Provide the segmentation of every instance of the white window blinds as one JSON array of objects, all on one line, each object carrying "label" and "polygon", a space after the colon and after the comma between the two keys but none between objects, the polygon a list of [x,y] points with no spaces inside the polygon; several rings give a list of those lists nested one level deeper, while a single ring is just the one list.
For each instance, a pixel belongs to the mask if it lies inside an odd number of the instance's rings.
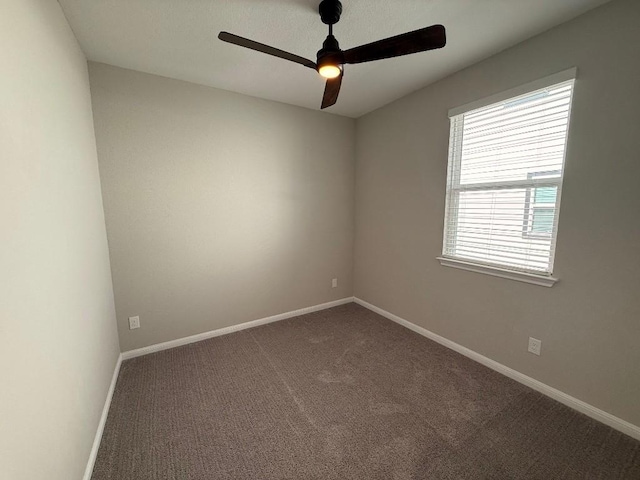
[{"label": "white window blinds", "polygon": [[482,107],[451,116],[449,160],[443,251],[444,257],[542,275],[551,275],[554,257],[565,153],[574,81],[571,79]]}]

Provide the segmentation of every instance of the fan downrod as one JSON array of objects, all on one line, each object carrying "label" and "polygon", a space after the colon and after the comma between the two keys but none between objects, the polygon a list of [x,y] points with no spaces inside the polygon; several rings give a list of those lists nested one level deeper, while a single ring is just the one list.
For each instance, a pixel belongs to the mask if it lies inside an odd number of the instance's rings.
[{"label": "fan downrod", "polygon": [[339,22],[342,11],[342,3],[338,0],[323,0],[319,6],[319,12],[323,23],[331,26]]}]

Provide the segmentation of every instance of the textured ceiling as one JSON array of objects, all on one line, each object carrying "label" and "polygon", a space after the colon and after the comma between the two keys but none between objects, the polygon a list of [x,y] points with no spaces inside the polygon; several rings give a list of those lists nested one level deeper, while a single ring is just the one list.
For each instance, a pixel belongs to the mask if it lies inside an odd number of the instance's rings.
[{"label": "textured ceiling", "polygon": [[[219,41],[216,34],[223,30],[283,49],[313,60],[327,33],[327,26],[321,23],[317,10],[319,0],[59,0],[70,23],[88,59],[109,64],[319,110],[324,84],[323,80],[311,70],[302,66]],[[326,111],[352,117],[358,117],[450,74],[602,4],[607,0],[343,0],[343,16],[333,31],[344,49],[438,23],[447,27],[448,44],[444,49],[370,63],[346,66],[342,90],[337,104]]]}]

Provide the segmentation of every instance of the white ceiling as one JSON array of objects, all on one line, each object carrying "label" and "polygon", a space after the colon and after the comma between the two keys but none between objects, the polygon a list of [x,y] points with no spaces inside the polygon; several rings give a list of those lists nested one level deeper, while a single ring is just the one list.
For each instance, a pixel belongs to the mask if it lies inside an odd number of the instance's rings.
[{"label": "white ceiling", "polygon": [[[216,35],[223,30],[285,50],[313,60],[327,34],[327,26],[321,23],[317,9],[319,0],[59,0],[68,19],[88,59],[122,67],[183,80],[304,107],[319,109],[324,86],[323,80],[309,68],[219,41]],[[438,23],[447,27],[448,44],[444,49],[359,65],[347,65],[339,102],[326,111],[346,116],[358,117],[463,68],[574,17],[610,0],[342,0],[344,9],[340,23],[335,26],[334,33],[344,49]]]}]

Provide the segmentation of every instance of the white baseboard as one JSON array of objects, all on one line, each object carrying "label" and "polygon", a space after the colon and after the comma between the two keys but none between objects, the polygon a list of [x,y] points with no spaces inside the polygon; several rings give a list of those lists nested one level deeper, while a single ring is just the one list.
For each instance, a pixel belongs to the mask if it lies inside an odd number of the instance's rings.
[{"label": "white baseboard", "polygon": [[376,313],[440,344],[496,371],[549,397],[573,409],[634,438],[640,440],[640,427],[619,418],[532,378],[447,339],[367,302],[354,296],[354,302]]},{"label": "white baseboard", "polygon": [[100,444],[104,430],[108,414],[115,388],[121,365],[123,358],[122,354],[120,354],[117,361],[107,395],[94,440],[83,478],[83,480],[90,480],[92,475]]},{"label": "white baseboard", "polygon": [[122,353],[122,359],[125,360],[189,344],[243,330],[309,313],[318,311],[353,302],[354,297],[348,297],[342,299],[317,305],[296,310],[272,316],[247,322],[195,335],[153,345],[133,350],[127,351]]}]

